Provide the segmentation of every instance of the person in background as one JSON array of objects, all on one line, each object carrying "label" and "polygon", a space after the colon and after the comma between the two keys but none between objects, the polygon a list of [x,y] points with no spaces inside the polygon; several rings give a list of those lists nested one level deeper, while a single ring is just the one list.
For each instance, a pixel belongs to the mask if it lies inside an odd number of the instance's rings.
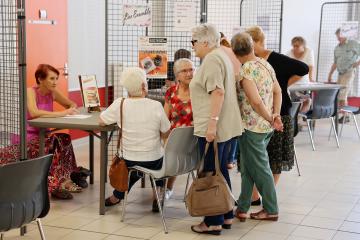
[{"label": "person in background", "polygon": [[191,52],[185,49],[178,49],[174,54],[174,61],[169,61],[168,64],[168,77],[166,81],[166,85],[168,86],[172,86],[176,85],[176,78],[174,70],[174,63],[181,58],[191,59]]},{"label": "person in background", "polygon": [[[235,79],[237,80],[239,79],[239,75],[241,64],[231,49],[231,45],[222,32],[220,32],[220,37],[221,35],[220,42],[220,48],[227,54],[231,61],[233,65]],[[227,166],[228,170],[234,168],[236,161],[238,151],[238,141],[233,141],[229,148],[229,155]]]},{"label": "person in background", "polygon": [[245,128],[245,132],[241,135],[239,143],[241,159],[240,163],[241,177],[241,193],[238,200],[238,206],[235,215],[241,221],[245,221],[247,217],[247,213],[250,207],[254,183],[257,186],[263,198],[263,209],[259,212],[250,214],[250,218],[258,220],[271,220],[276,221],[278,218],[278,207],[275,186],[270,167],[266,148],[273,133],[273,128],[281,132],[283,128],[280,114],[281,102],[281,89],[276,79],[275,73],[272,67],[266,60],[256,57],[254,53],[253,42],[249,34],[245,33],[240,33],[233,36],[231,43],[232,49],[241,63],[243,64],[240,73],[240,109]]},{"label": "person in background", "polygon": [[[193,110],[194,130],[194,135],[198,136],[199,149],[200,154],[204,154],[206,144],[210,143],[208,152],[205,156],[203,171],[208,172],[213,172],[215,168],[214,161],[214,140],[217,140],[218,152],[218,156],[220,163],[220,169],[231,189],[231,183],[227,167],[228,151],[230,145],[237,137],[241,135],[243,130],[239,107],[238,108],[237,100],[234,71],[231,61],[227,55],[220,47],[220,34],[213,24],[202,24],[192,29],[192,38],[191,42],[196,56],[200,58],[202,62],[190,84],[190,96]],[[203,234],[221,235],[222,228],[230,229],[233,221],[233,210],[217,216],[205,216],[203,220],[200,224],[191,226],[192,231]]]},{"label": "person in background", "polygon": [[[175,80],[176,84],[168,89],[165,95],[165,99],[164,110],[170,121],[171,125],[170,131],[171,130],[178,127],[189,126],[193,126],[193,120],[191,103],[190,96],[189,85],[192,79],[195,68],[193,63],[190,59],[184,58],[180,58],[175,62],[174,66],[174,70]],[[173,189],[176,177],[170,177],[168,181],[165,192],[165,198],[169,199],[173,193]]]},{"label": "person in background", "polygon": [[[308,66],[304,63],[295,59],[293,59],[265,48],[265,35],[260,26],[255,26],[247,29],[246,31],[252,38],[254,42],[254,51],[256,56],[265,59],[273,68],[282,91],[282,101],[280,114],[283,125],[283,132],[275,131],[267,147],[267,151],[269,156],[269,162],[273,174],[275,186],[278,182],[282,171],[290,171],[294,165],[294,148],[293,125],[292,119],[289,112],[292,105],[290,97],[288,93],[288,87],[300,80],[302,76],[308,74],[309,70]],[[253,205],[260,205],[261,203],[260,197],[258,191],[254,187],[253,200]]]},{"label": "person in background", "polygon": [[[121,75],[121,84],[127,90],[129,97],[124,100],[123,105],[123,127],[121,124],[121,119],[120,114],[122,97],[117,99],[104,111],[100,114],[99,125],[108,125],[116,123],[122,130],[122,140],[123,156],[126,162],[127,167],[139,166],[155,170],[161,169],[164,154],[161,142],[161,138],[166,138],[169,132],[170,127],[170,123],[160,102],[145,97],[148,91],[145,71],[138,67],[132,67],[124,70]],[[105,206],[112,206],[120,203],[123,199],[125,193],[114,190],[112,195],[106,199]],[[134,171],[129,178],[129,191],[140,178],[139,173]],[[152,212],[159,212],[157,201],[154,195],[153,199],[152,208]],[[164,187],[164,180],[159,180],[154,187]]]},{"label": "person in background", "polygon": [[[339,43],[334,50],[334,60],[329,73],[328,78],[328,82],[331,83],[332,81],[332,76],[335,70],[339,71],[338,72],[338,76],[337,83],[345,87],[339,91],[338,100],[338,104],[340,108],[348,104],[347,98],[352,86],[353,81],[355,77],[355,70],[360,64],[359,55],[360,57],[360,43],[354,40],[350,40],[340,34],[342,29],[338,28],[335,33],[336,36]],[[349,120],[342,117],[338,121],[342,123]]]},{"label": "person in background", "polygon": [[[35,75],[36,85],[27,89],[27,120],[41,117],[46,118],[60,117],[77,113],[76,104],[61,93],[57,88],[59,77],[59,71],[51,65],[45,64],[40,64],[35,71]],[[83,189],[71,180],[71,174],[80,171],[86,171],[82,168],[77,166],[72,144],[70,136],[65,133],[51,133],[47,130],[44,153],[49,154],[54,154],[48,177],[48,190],[52,197],[59,199],[72,199],[73,195],[70,193],[81,192]],[[27,123],[27,157],[31,159],[39,156],[39,129],[31,126]],[[54,101],[63,106],[66,110],[55,111],[53,108]],[[19,151],[18,143],[16,143],[12,146],[14,149],[13,153]]]},{"label": "person in background", "polygon": [[[306,46],[306,42],[304,38],[300,36],[295,36],[291,41],[292,47],[293,47],[287,54],[288,56],[292,58],[303,62],[308,65],[309,69],[309,73],[301,78],[300,80],[295,83],[297,84],[307,84],[310,82],[314,82],[313,78],[314,66],[314,54],[312,50]],[[292,94],[291,93],[292,100],[295,101],[299,101],[303,102],[301,107],[300,112],[304,113],[308,112],[311,106],[311,98],[310,93],[304,92],[296,92]]]}]

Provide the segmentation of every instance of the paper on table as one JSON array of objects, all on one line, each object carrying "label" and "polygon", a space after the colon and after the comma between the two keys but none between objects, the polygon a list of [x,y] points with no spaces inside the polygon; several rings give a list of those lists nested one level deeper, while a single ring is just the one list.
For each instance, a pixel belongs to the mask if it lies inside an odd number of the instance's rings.
[{"label": "paper on table", "polygon": [[91,115],[80,114],[77,114],[73,115],[68,115],[61,117],[64,118],[68,118],[81,119],[85,119],[90,117]]}]

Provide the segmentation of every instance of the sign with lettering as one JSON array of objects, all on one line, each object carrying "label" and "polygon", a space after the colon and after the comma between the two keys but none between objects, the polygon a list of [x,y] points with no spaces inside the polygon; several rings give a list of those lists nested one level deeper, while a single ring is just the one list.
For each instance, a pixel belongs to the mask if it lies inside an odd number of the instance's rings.
[{"label": "sign with lettering", "polygon": [[357,21],[346,21],[348,22],[343,22],[341,25],[340,31],[340,35],[341,37],[345,37],[348,39],[357,39],[358,37],[358,32],[359,22]]},{"label": "sign with lettering", "polygon": [[196,24],[196,3],[194,2],[189,1],[183,2],[176,1],[174,4],[174,26],[173,30],[176,31],[190,31]]},{"label": "sign with lettering", "polygon": [[148,78],[167,78],[167,64],[168,60],[167,51],[167,38],[163,37],[140,37],[138,43],[138,47],[139,51],[138,55],[139,59],[139,66],[144,69],[146,73]]},{"label": "sign with lettering", "polygon": [[147,27],[151,26],[152,16],[151,6],[149,5],[123,5],[123,9],[122,22],[123,26],[143,26]]}]

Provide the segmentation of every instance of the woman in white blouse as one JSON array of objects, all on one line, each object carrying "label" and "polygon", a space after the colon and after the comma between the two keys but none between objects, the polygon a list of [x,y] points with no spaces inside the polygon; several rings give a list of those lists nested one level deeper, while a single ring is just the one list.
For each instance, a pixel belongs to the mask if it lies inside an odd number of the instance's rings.
[{"label": "woman in white blouse", "polygon": [[[123,156],[128,167],[139,166],[155,170],[160,169],[162,165],[163,149],[161,142],[161,137],[166,137],[170,128],[170,123],[160,102],[146,98],[148,87],[147,89],[146,75],[143,69],[136,67],[125,69],[121,76],[121,84],[128,92],[129,97],[124,100],[123,107],[123,126],[121,126],[120,111],[120,107],[122,98],[116,99],[106,110],[101,113],[99,121],[101,125],[107,125],[117,123],[122,130]],[[114,190],[113,195],[106,199],[105,206],[112,206],[119,203],[124,197],[124,193]],[[140,178],[138,173],[134,172],[130,175],[129,184],[129,190]],[[156,200],[153,200],[153,212],[159,212]],[[159,181],[155,184],[159,187],[164,185],[163,181]]]}]

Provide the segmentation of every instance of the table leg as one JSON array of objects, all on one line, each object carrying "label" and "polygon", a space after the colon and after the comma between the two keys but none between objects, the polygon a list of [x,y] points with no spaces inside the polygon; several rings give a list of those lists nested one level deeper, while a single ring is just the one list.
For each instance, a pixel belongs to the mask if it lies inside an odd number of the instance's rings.
[{"label": "table leg", "polygon": [[40,128],[39,131],[39,156],[41,156],[45,155],[45,137],[46,129],[44,128]]},{"label": "table leg", "polygon": [[107,153],[106,149],[107,143],[107,133],[106,131],[102,131],[101,134],[101,138],[100,157],[100,194],[99,209],[99,213],[100,215],[104,215],[105,213],[105,181],[107,176],[106,165],[106,157]]},{"label": "table leg", "polygon": [[91,134],[89,134],[89,165],[91,173],[90,178],[90,184],[93,184],[94,182],[94,136]]}]

